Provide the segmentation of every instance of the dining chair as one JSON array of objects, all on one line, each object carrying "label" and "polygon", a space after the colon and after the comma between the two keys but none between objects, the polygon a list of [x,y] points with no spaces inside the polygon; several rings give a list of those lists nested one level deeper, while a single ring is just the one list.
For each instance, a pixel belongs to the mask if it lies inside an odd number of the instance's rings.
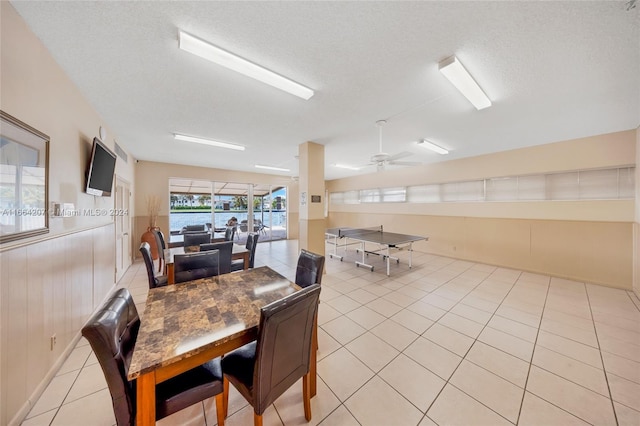
[{"label": "dining chair", "polygon": [[225,238],[224,236],[225,241],[233,241],[235,236],[236,231],[236,227],[234,226],[227,226],[225,230]]},{"label": "dining chair", "polygon": [[157,275],[155,270],[154,265],[152,258],[150,246],[147,242],[142,242],[139,249],[142,255],[146,268],[148,276],[149,286],[150,289],[167,285],[168,279],[166,275]]},{"label": "dining chair", "polygon": [[[245,248],[249,251],[249,263],[248,268],[254,268],[255,254],[256,248],[259,236],[259,234],[255,233],[250,233],[247,237]],[[244,269],[244,259],[238,259],[236,260],[232,260],[231,265],[231,271],[239,271]]]},{"label": "dining chair", "polygon": [[[118,290],[99,308],[82,329],[82,334],[89,342],[98,360],[104,374],[111,396],[117,426],[134,426],[136,417],[136,381],[127,380],[128,370],[140,326],[140,319],[131,295],[127,289],[123,288]],[[194,404],[212,397],[216,399],[217,424],[223,426],[225,417],[222,374],[219,357],[156,385],[156,397],[156,418],[161,419]]]},{"label": "dining chair", "polygon": [[217,242],[202,244],[200,246],[200,252],[203,252],[211,250],[219,250],[219,273],[222,274],[231,273],[232,256],[233,246],[233,241],[225,241],[223,242]]},{"label": "dining chair", "polygon": [[166,264],[164,255],[164,251],[166,248],[166,244],[164,236],[161,230],[158,228],[156,229],[152,229],[152,233],[154,234],[156,242],[158,253],[159,263],[158,268],[158,272],[161,272]]},{"label": "dining chair", "polygon": [[187,233],[183,235],[183,243],[184,247],[193,246],[198,246],[201,244],[208,243],[212,240],[210,234],[206,233]]},{"label": "dining chair", "polygon": [[257,340],[224,355],[221,363],[223,372],[225,417],[228,407],[229,381],[254,408],[254,426],[262,426],[262,414],[271,404],[302,377],[303,381],[303,398],[305,417],[307,421],[311,420],[310,390],[310,373],[311,347],[314,323],[317,312],[320,290],[320,286],[316,284],[296,292],[261,308]]},{"label": "dining chair", "polygon": [[203,232],[206,230],[206,226],[204,225],[187,225],[182,228],[182,232]]},{"label": "dining chair", "polygon": [[298,259],[296,271],[295,283],[301,287],[306,287],[313,284],[321,284],[325,260],[324,256],[302,249]]},{"label": "dining chair", "polygon": [[210,250],[208,251],[174,255],[174,279],[175,283],[179,283],[209,277],[216,276],[220,274],[219,250]]},{"label": "dining chair", "polygon": [[[322,280],[323,272],[325,261],[325,257],[321,255],[302,249],[301,250],[297,264],[295,282],[300,287],[304,288],[314,284],[320,285]],[[317,351],[319,347],[318,336],[316,332],[313,341],[313,348]]]}]

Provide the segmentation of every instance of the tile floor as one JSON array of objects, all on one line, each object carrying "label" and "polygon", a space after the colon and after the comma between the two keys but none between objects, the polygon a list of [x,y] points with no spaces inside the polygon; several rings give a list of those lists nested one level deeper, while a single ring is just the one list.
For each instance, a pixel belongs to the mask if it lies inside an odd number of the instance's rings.
[{"label": "tile floor", "polygon": [[[633,293],[546,276],[414,252],[412,269],[407,268],[407,252],[400,252],[401,263],[392,266],[391,278],[384,275],[382,260],[371,255],[376,271],[354,267],[355,253],[348,252],[344,261],[327,258],[319,315],[318,394],[312,401],[312,424],[333,425],[575,425],[598,424],[640,425],[640,301]],[[115,425],[110,398],[102,372],[86,340],[81,340],[22,425]],[[291,279],[295,276],[297,240],[258,244],[256,265],[268,265]],[[305,425],[299,384],[284,394],[265,412],[265,425]],[[209,400],[160,421],[162,425],[213,425],[216,421],[214,401]],[[135,263],[118,285],[130,288],[139,310],[142,314],[148,287],[143,263]],[[252,425],[252,410],[236,391],[231,392],[227,425]]]}]

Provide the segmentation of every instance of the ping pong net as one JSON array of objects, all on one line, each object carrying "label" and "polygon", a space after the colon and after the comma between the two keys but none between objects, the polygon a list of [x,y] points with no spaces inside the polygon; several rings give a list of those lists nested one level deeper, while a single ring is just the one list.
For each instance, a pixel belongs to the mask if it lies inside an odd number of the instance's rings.
[{"label": "ping pong net", "polygon": [[338,238],[349,237],[354,237],[363,236],[368,234],[381,233],[383,232],[383,225],[367,228],[338,228]]}]

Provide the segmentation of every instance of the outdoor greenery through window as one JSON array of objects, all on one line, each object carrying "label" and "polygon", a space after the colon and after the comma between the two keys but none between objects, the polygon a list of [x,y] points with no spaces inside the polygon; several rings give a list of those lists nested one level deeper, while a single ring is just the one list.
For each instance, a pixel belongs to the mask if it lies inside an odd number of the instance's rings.
[{"label": "outdoor greenery through window", "polygon": [[229,223],[237,223],[235,240],[239,243],[245,241],[249,232],[260,232],[259,241],[282,239],[286,238],[286,222],[287,194],[286,187],[257,184],[199,181],[184,179],[170,179],[170,231],[176,241],[180,238],[183,228],[189,225],[202,225],[209,232],[214,233],[215,237],[222,237]]}]

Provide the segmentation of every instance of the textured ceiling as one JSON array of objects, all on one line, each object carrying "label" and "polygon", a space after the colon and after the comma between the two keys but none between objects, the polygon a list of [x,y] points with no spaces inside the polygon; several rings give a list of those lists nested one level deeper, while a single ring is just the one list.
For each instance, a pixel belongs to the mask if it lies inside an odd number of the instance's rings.
[{"label": "textured ceiling", "polygon": [[[298,175],[297,152],[299,143],[313,141],[325,145],[325,176],[330,179],[375,171],[375,166],[356,171],[334,168],[333,163],[363,165],[378,151],[377,119],[389,120],[383,131],[384,151],[393,154],[407,150],[414,154],[402,160],[428,163],[634,128],[640,123],[640,7],[628,11],[626,1],[573,2],[78,2],[12,1],[15,8],[117,136],[117,141],[137,159],[257,172],[254,163],[291,168],[290,176]],[[178,28],[187,31],[317,91],[308,102],[235,73],[178,49]],[[477,112],[438,71],[438,61],[455,53],[493,101],[493,106]],[[246,145],[246,151],[240,152],[174,141],[172,133],[176,132]],[[415,142],[424,137],[452,151],[447,157],[418,148]]]}]

